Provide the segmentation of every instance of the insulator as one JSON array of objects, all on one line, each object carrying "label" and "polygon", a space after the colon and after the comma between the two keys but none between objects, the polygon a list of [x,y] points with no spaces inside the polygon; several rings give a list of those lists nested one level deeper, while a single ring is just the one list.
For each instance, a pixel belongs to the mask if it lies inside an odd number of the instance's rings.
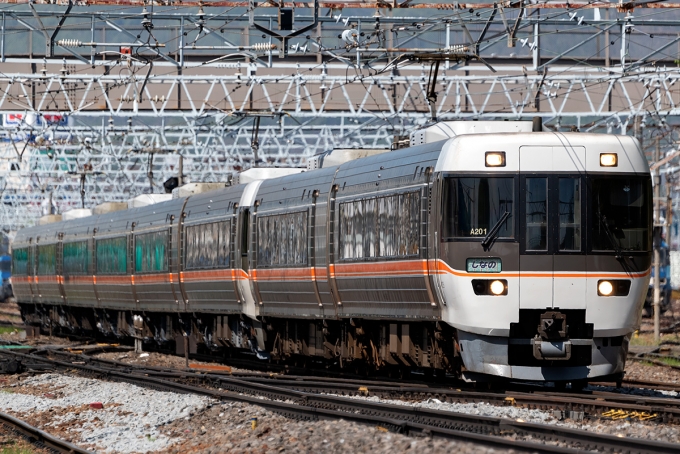
[{"label": "insulator", "polygon": [[82,46],[82,42],[74,39],[61,39],[63,40],[58,40],[57,43],[59,46],[66,47],[78,47]]},{"label": "insulator", "polygon": [[357,43],[357,36],[358,36],[356,31],[352,29],[347,29],[349,30],[344,30],[341,35],[341,39],[342,39],[348,44],[353,44]]},{"label": "insulator", "polygon": [[265,52],[270,50],[274,50],[278,47],[274,44],[266,43],[256,43],[251,46],[252,50],[254,50],[260,52]]},{"label": "insulator", "polygon": [[448,51],[452,53],[467,53],[469,52],[469,48],[467,46],[463,45],[453,45],[449,46]]},{"label": "insulator", "polygon": [[154,29],[153,24],[151,20],[149,19],[148,15],[148,11],[146,8],[146,4],[143,8],[142,13],[143,18],[141,22],[141,25],[146,29]]}]

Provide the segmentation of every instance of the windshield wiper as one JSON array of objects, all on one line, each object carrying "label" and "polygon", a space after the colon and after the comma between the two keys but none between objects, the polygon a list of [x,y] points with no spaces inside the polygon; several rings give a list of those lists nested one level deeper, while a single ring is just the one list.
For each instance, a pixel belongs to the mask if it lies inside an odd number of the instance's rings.
[{"label": "windshield wiper", "polygon": [[616,253],[616,259],[621,261],[622,257],[622,251],[614,235],[609,228],[606,222],[606,217],[600,212],[598,212],[598,218],[604,229],[610,242],[614,248]]},{"label": "windshield wiper", "polygon": [[483,240],[481,244],[484,250],[486,251],[488,247],[497,236],[503,223],[512,215],[509,211],[506,211],[497,222],[494,226],[489,232]]}]

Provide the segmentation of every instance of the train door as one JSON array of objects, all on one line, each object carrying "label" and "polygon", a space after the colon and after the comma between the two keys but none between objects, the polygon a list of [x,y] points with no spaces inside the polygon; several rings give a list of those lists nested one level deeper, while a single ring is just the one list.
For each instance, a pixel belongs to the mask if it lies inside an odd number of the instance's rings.
[{"label": "train door", "polygon": [[38,295],[36,282],[35,280],[36,272],[35,265],[36,261],[35,252],[35,246],[33,242],[33,238],[29,238],[29,245],[27,249],[28,254],[27,263],[27,271],[28,281],[31,297],[31,301],[35,304],[37,301],[37,295]]},{"label": "train door", "polygon": [[249,265],[250,227],[251,217],[249,208],[243,207],[238,210],[238,214],[233,217],[232,224],[232,234],[234,239],[232,244],[237,245],[235,248],[235,261],[232,267],[237,270],[234,274],[234,287],[237,299],[239,303],[244,304],[247,293],[245,286],[249,284],[247,279],[239,279],[238,276],[249,275]]},{"label": "train door", "polygon": [[58,241],[56,245],[55,270],[57,277],[57,281],[60,297],[61,295],[61,301],[65,304],[69,303],[64,288],[64,281],[63,258],[63,241],[64,233],[60,232],[58,235]]},{"label": "train door", "polygon": [[520,148],[520,226],[520,309],[571,308],[585,308],[585,279],[582,279],[586,263],[584,252],[585,245],[583,227],[585,209],[583,172],[579,167],[585,160],[585,149],[581,147],[570,147],[568,151],[561,147],[542,147],[533,146]]},{"label": "train door", "polygon": [[584,176],[576,174],[568,174],[555,176],[557,210],[553,219],[555,240],[553,266],[553,306],[563,309],[586,309],[586,281],[585,277],[586,263],[584,230],[585,210],[584,186],[585,186]]}]

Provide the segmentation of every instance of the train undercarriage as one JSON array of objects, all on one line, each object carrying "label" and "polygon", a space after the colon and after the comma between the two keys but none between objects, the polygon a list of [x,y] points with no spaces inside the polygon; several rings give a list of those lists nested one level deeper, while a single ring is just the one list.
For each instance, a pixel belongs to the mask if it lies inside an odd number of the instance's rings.
[{"label": "train undercarriage", "polygon": [[315,363],[359,373],[383,373],[387,375],[402,374],[409,370],[418,370],[427,375],[460,375],[461,363],[455,329],[441,322],[402,322],[356,319],[328,320],[304,320],[266,317],[259,320],[253,320],[240,314],[163,313],[84,308],[53,305],[21,304],[22,317],[28,325],[38,326],[46,333],[78,335],[125,342],[141,339],[145,348],[169,350],[182,355],[187,345],[190,353],[207,353],[216,356],[254,355],[261,360],[303,365]]},{"label": "train undercarriage", "polygon": [[[599,376],[598,381],[621,382],[628,339],[623,337],[607,338],[593,338],[591,333],[578,333],[578,311],[530,311],[522,329],[521,324],[514,324],[515,331],[528,331],[524,333],[511,333],[511,338],[494,338],[461,332],[442,322],[371,320],[354,318],[335,320],[308,320],[265,317],[254,320],[241,314],[165,313],[102,309],[20,303],[24,323],[56,335],[77,335],[111,342],[132,343],[137,339],[145,350],[158,350],[183,355],[188,348],[188,354],[205,354],[216,358],[256,358],[261,361],[297,366],[344,370],[354,374],[400,377],[416,372],[428,377],[459,378],[476,382],[501,382],[513,379],[552,381],[561,386],[568,382],[582,388],[587,382],[585,375],[576,378],[571,372],[604,366],[609,372]],[[559,329],[554,333],[544,332],[533,339],[547,338],[533,344],[570,345],[569,355],[562,358],[543,358],[545,352],[531,352],[532,344],[522,337],[533,336],[533,331],[548,315],[551,319],[564,317],[561,330],[567,331],[566,316],[571,320],[571,332],[590,339],[559,341]],[[513,367],[534,366],[535,370],[545,371],[544,367],[576,366],[549,377],[537,378],[492,375],[467,369],[464,364],[474,365],[476,361],[490,361],[504,356]]]}]

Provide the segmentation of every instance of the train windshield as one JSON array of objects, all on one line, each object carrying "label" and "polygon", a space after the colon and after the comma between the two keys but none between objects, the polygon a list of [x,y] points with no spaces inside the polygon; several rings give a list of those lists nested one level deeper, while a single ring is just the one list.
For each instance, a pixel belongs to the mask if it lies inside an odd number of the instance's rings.
[{"label": "train windshield", "polygon": [[497,233],[497,238],[514,238],[514,177],[451,177],[445,179],[443,191],[444,205],[443,213],[442,238],[475,238],[484,239],[505,216],[505,219],[500,226]]},{"label": "train windshield", "polygon": [[592,215],[590,216],[593,235],[592,250],[627,251],[651,251],[651,187],[650,178],[640,177],[602,177],[592,179]]}]

